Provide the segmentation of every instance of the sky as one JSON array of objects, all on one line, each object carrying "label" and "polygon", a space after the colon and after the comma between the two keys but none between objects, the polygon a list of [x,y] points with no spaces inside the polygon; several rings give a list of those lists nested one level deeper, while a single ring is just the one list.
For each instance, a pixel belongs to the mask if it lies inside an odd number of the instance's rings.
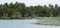
[{"label": "sky", "polygon": [[55,5],[56,4],[60,5],[60,0],[0,0],[0,4],[3,4],[7,2],[7,3],[11,3],[11,2],[15,3],[16,1],[21,3],[25,3],[26,6],[33,6],[42,5],[46,5],[50,4]]}]

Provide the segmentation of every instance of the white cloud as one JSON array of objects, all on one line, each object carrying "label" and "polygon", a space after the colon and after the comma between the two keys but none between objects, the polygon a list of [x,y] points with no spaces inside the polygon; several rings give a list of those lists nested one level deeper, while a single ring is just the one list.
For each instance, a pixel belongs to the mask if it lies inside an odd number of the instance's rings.
[{"label": "white cloud", "polygon": [[57,4],[58,4],[59,6],[60,2],[59,0],[0,0],[0,3],[5,3],[6,2],[10,3],[11,2],[15,3],[16,1],[19,2],[25,3],[27,6],[36,5],[47,5],[51,3],[52,5]]}]

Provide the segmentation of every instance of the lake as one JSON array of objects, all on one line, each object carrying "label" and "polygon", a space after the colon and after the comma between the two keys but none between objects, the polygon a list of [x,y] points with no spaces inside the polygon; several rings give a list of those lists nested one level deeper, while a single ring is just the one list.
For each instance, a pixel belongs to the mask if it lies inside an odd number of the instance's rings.
[{"label": "lake", "polygon": [[60,26],[56,26],[48,25],[43,25],[31,24],[37,21],[36,19],[31,19],[29,20],[0,20],[0,28],[60,28]]}]

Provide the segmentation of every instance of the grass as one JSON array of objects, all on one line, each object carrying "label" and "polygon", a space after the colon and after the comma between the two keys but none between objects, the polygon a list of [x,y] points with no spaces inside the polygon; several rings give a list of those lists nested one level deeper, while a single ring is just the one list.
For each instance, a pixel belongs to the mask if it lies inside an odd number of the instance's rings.
[{"label": "grass", "polygon": [[47,25],[60,25],[60,17],[54,17],[50,18],[45,18],[39,21],[38,20],[36,24],[40,24]]}]

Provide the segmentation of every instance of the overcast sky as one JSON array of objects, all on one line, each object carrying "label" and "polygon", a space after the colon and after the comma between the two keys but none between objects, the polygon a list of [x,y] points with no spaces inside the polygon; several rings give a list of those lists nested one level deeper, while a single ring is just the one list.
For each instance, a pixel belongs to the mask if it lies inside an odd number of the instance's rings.
[{"label": "overcast sky", "polygon": [[56,4],[60,5],[60,0],[4,0],[0,0],[0,4],[3,4],[7,2],[8,3],[12,2],[15,3],[16,1],[19,2],[27,4],[25,5],[27,6],[31,6],[42,5],[47,5],[51,3],[52,5]]}]

